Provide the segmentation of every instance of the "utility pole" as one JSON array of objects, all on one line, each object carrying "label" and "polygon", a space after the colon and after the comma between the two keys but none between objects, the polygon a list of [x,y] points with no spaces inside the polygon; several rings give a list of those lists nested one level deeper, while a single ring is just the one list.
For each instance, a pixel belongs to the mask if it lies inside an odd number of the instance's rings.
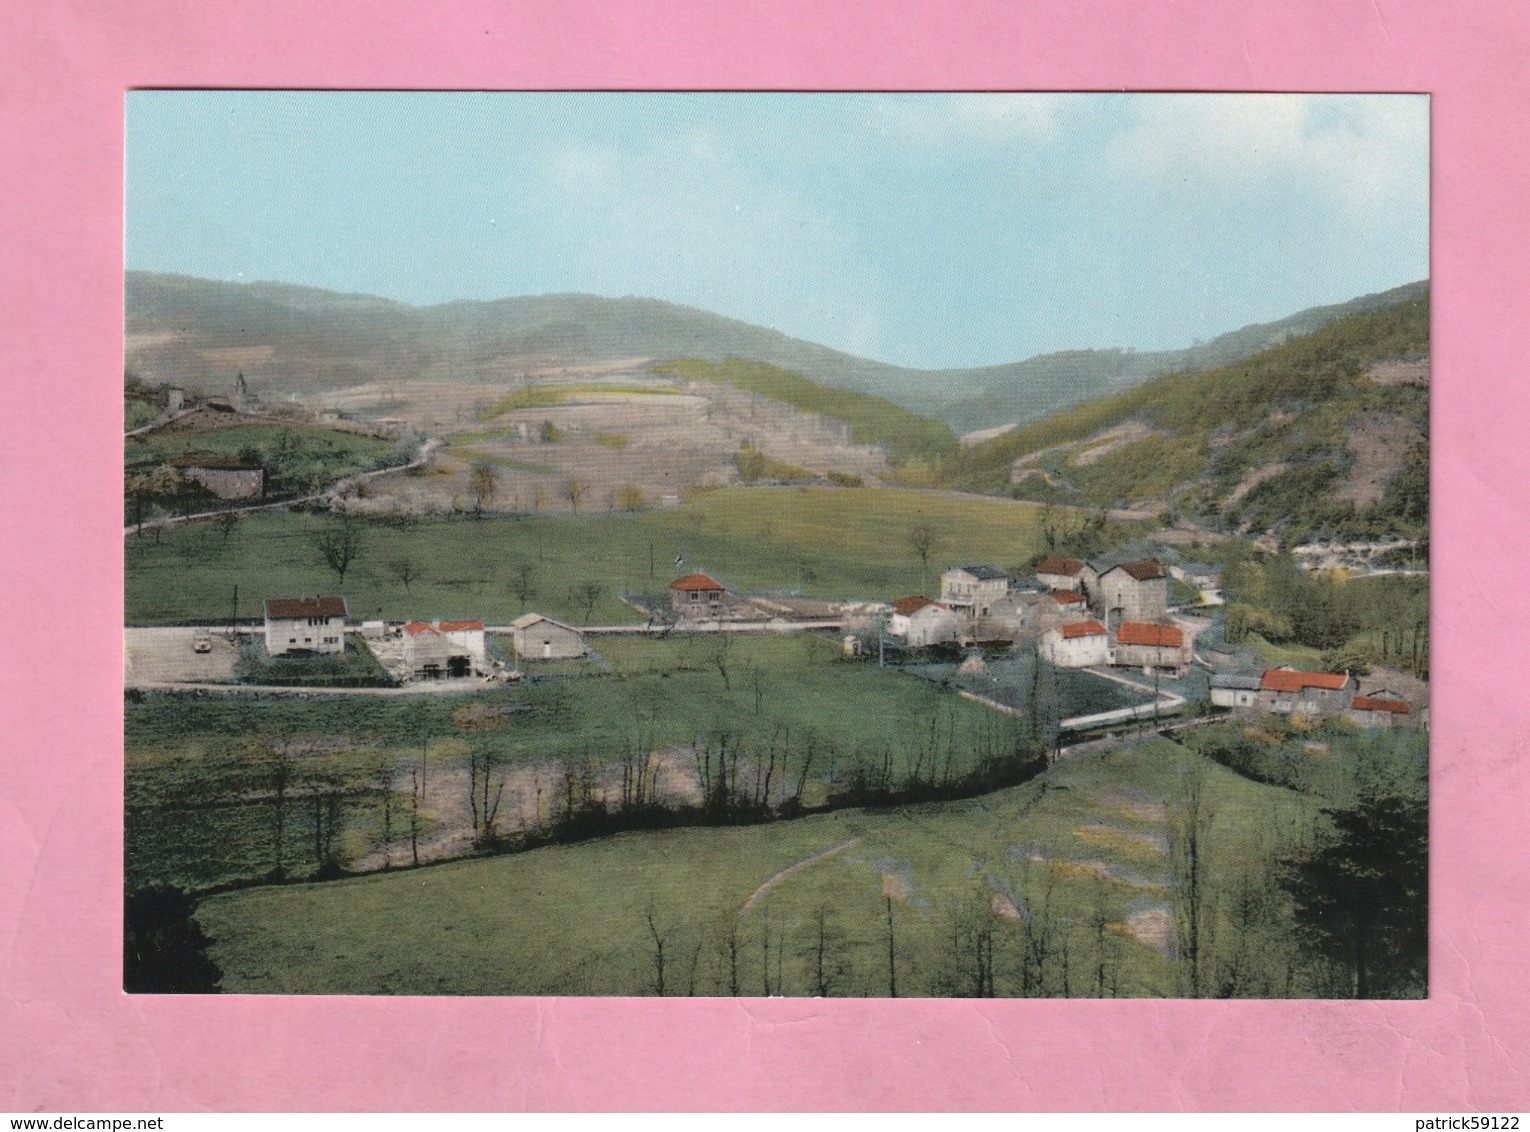
[{"label": "utility pole", "polygon": [[231,602],[231,610],[229,636],[230,643],[236,639],[237,629],[237,614],[238,584],[234,583]]}]

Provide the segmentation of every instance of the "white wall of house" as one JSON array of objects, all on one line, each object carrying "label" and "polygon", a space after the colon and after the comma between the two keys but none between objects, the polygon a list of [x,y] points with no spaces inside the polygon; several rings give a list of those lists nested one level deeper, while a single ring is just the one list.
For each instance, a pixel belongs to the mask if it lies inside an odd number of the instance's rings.
[{"label": "white wall of house", "polygon": [[303,618],[277,619],[267,618],[265,624],[265,640],[268,655],[275,656],[296,652],[308,652],[324,654],[336,654],[344,651],[344,617],[334,616]]},{"label": "white wall of house", "polygon": [[587,649],[583,637],[572,628],[546,618],[542,618],[527,625],[513,627],[513,635],[517,656],[525,661],[571,659],[586,656]]},{"label": "white wall of house", "polygon": [[1081,668],[1107,664],[1109,635],[1101,633],[1069,638],[1064,637],[1061,628],[1054,628],[1043,634],[1040,640],[1040,651],[1043,658],[1057,667],[1070,668]]},{"label": "white wall of house", "polygon": [[925,647],[957,640],[961,631],[962,620],[957,614],[933,604],[924,606],[907,617],[894,613],[889,626],[890,635],[903,639],[910,647]]}]

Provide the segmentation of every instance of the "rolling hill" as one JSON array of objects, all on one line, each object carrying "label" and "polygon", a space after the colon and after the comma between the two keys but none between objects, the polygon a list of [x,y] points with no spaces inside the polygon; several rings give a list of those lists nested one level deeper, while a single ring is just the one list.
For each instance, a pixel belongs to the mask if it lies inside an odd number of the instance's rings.
[{"label": "rolling hill", "polygon": [[1423,294],[1422,282],[1332,307],[1313,308],[1277,322],[1248,327],[1180,351],[1081,350],[1044,355],[1011,364],[969,369],[923,370],[894,366],[841,352],[748,323],[660,300],[563,294],[416,307],[383,299],[278,283],[235,283],[129,271],[125,287],[127,366],[145,381],[222,392],[241,370],[256,388],[271,394],[310,394],[370,383],[410,380],[508,384],[547,370],[693,358],[715,363],[735,358],[770,364],[837,388],[879,396],[964,431],[1033,420],[1062,407],[1121,390],[1170,371],[1223,365],[1357,311],[1383,309]]},{"label": "rolling hill", "polygon": [[1005,490],[1017,498],[1103,507],[1135,506],[1182,513],[1225,529],[1277,533],[1287,542],[1315,536],[1421,536],[1427,531],[1429,299],[1425,288],[1414,297],[1385,308],[1348,313],[1320,328],[1227,365],[1159,377],[1124,392],[1066,409],[964,451],[948,468],[949,485],[980,491]]}]

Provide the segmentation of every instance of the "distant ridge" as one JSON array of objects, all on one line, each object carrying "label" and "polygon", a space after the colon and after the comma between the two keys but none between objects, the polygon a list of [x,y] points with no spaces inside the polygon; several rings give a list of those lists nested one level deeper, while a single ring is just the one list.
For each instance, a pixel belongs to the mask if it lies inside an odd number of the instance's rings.
[{"label": "distant ridge", "polygon": [[1059,408],[1135,385],[1166,372],[1226,364],[1355,311],[1382,309],[1424,294],[1427,284],[1417,283],[1233,331],[1208,343],[1177,351],[1083,350],[1048,354],[1004,365],[964,369],[918,370],[866,359],[711,312],[649,298],[556,294],[416,307],[380,298],[275,282],[229,283],[186,276],[128,271],[125,282],[127,366],[145,380],[220,389],[239,371],[270,393],[313,393],[362,383],[413,380],[512,384],[538,368],[604,364],[623,359],[697,358],[714,362],[737,358],[769,363],[831,386],[879,395],[963,431],[1031,420]]}]

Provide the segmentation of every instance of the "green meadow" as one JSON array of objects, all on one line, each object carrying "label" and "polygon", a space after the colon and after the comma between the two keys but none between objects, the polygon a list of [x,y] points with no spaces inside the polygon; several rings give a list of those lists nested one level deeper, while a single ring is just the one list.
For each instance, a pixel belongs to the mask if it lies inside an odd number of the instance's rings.
[{"label": "green meadow", "polygon": [[[1008,742],[1014,721],[909,675],[843,659],[837,641],[811,636],[596,640],[609,672],[534,680],[524,686],[460,695],[266,697],[147,693],[126,705],[127,871],[133,884],[168,883],[198,888],[266,875],[274,866],[272,776],[276,752],[295,749],[293,786],[352,790],[337,818],[345,839],[339,864],[349,868],[383,838],[381,804],[368,789],[382,770],[397,770],[402,792],[422,755],[430,767],[461,774],[474,758],[492,762],[498,776],[531,766],[556,779],[559,767],[611,765],[633,752],[726,744],[749,767],[777,758],[776,782],[805,778],[804,802],[822,802],[832,780],[864,767],[887,765],[898,778],[918,764],[928,772],[936,759],[960,774],[977,754]],[[312,858],[298,855],[286,867],[302,876],[318,867]],[[294,839],[313,821],[304,810],[290,819]]]},{"label": "green meadow", "polygon": [[[256,617],[266,596],[345,593],[355,618],[478,618],[500,625],[531,609],[577,624],[639,622],[643,616],[618,600],[622,593],[661,594],[678,574],[703,569],[742,591],[793,591],[815,598],[887,599],[937,589],[940,570],[950,563],[981,561],[1017,567],[1042,547],[1037,508],[1004,500],[941,496],[902,490],[839,488],[736,488],[702,494],[675,508],[636,514],[425,520],[402,526],[364,522],[361,547],[343,580],[325,564],[315,544],[333,518],[321,515],[263,513],[246,516],[228,532],[210,521],[169,528],[159,536],[126,539],[126,618],[133,625],[226,620],[238,586],[240,617]],[[910,530],[925,524],[936,536],[927,570],[911,545]],[[526,601],[517,596],[517,581],[529,569]],[[405,561],[413,566],[407,587],[402,579]]]},{"label": "green meadow", "polygon": [[850,810],[753,827],[629,833],[591,842],[329,883],[249,889],[206,898],[197,912],[228,991],[250,993],[465,994],[658,994],[663,994],[1171,996],[1185,992],[1178,940],[1185,923],[1178,879],[1193,784],[1204,875],[1200,933],[1203,967],[1235,994],[1313,993],[1299,981],[1281,986],[1293,967],[1287,908],[1271,897],[1253,915],[1244,896],[1265,883],[1271,859],[1308,835],[1318,800],[1290,790],[1253,783],[1171,742],[1155,739],[1130,748],[1058,765],[1033,782],[972,800],[873,811]]}]

